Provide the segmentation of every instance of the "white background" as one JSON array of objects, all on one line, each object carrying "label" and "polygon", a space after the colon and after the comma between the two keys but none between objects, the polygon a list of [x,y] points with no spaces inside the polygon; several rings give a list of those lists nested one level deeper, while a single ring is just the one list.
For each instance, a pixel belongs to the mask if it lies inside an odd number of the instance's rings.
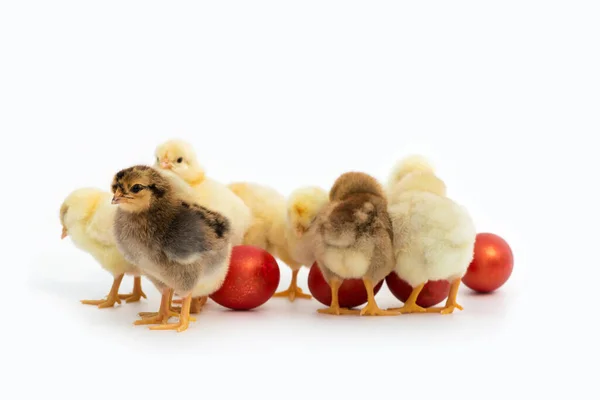
[{"label": "white background", "polygon": [[[0,8],[0,131],[2,135],[3,303],[1,355],[3,389],[13,398],[59,396],[64,399],[119,398],[186,398],[329,399],[502,398],[551,394],[588,399],[597,390],[597,308],[598,248],[597,147],[592,145],[600,129],[600,13],[597,1],[416,1],[296,1],[140,2],[24,1],[3,2]],[[339,174],[349,170],[362,170],[384,180],[395,160],[415,151],[430,157],[448,186],[450,195],[470,209],[479,229],[504,236],[514,250],[515,268],[510,281],[492,296],[475,296],[463,286],[458,297],[465,310],[449,316],[413,315],[389,318],[331,317],[317,314],[318,302],[273,299],[253,313],[229,313],[212,302],[186,333],[156,332],[132,325],[137,312],[157,309],[159,296],[147,282],[148,301],[107,310],[81,305],[78,300],[105,296],[112,280],[91,258],[60,237],[59,204],[70,191],[83,185],[108,189],[114,172],[136,163],[151,163],[156,144],[175,136],[191,141],[210,176],[221,181],[248,180],[273,186],[285,194],[305,183],[328,187]],[[398,305],[385,286],[377,297],[382,307]],[[289,283],[289,270],[282,264],[281,290]],[[128,291],[132,281],[127,277],[122,287]],[[299,282],[307,290],[305,270]]]}]

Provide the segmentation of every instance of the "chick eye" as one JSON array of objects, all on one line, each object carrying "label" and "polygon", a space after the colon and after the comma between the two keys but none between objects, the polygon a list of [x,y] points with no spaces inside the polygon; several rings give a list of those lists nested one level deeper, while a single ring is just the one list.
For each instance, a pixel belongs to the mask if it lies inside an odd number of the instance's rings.
[{"label": "chick eye", "polygon": [[137,184],[136,184],[130,189],[132,193],[137,193],[141,191],[143,189],[141,185]]},{"label": "chick eye", "polygon": [[180,157],[177,159],[177,163],[182,163],[183,159],[184,158]]}]

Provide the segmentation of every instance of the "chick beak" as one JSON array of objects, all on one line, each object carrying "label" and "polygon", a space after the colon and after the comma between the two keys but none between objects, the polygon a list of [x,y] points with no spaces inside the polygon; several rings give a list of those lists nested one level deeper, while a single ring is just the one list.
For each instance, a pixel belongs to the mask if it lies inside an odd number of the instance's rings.
[{"label": "chick beak", "polygon": [[162,160],[160,163],[160,167],[164,169],[170,169],[172,168],[172,164],[167,160]]},{"label": "chick beak", "polygon": [[296,226],[295,232],[297,237],[300,238],[305,234],[306,229],[304,227],[300,226]]},{"label": "chick beak", "polygon": [[62,230],[61,239],[63,239],[67,237],[68,236],[68,232],[65,226],[64,228],[63,226]]},{"label": "chick beak", "polygon": [[122,192],[119,190],[117,190],[114,194],[113,198],[111,202],[113,204],[119,204],[122,202],[123,198]]}]

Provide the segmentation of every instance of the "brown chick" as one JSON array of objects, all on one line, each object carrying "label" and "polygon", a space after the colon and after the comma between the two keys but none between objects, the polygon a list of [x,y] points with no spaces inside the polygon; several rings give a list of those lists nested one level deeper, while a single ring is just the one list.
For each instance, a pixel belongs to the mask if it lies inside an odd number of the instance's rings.
[{"label": "brown chick", "polygon": [[[228,271],[231,252],[231,231],[229,219],[220,214],[186,200],[168,177],[151,167],[138,165],[119,171],[113,179],[112,190],[114,194],[113,203],[119,206],[115,218],[114,230],[119,249],[128,260],[142,271],[162,294],[161,305],[158,314],[136,321],[136,325],[160,324],[149,329],[174,329],[180,332],[187,329],[192,319],[189,314],[192,298],[210,295],[221,287]],[[169,317],[174,315],[170,304],[175,293],[183,299],[178,323],[167,324]]]},{"label": "brown chick", "polygon": [[[393,235],[392,225],[387,210],[387,201],[382,187],[376,179],[362,172],[349,172],[341,175],[336,181],[330,191],[329,197],[330,201],[319,214],[311,229],[315,229],[314,242],[314,254],[323,275],[331,287],[332,301],[329,308],[319,309],[317,312],[338,315],[343,314],[378,315],[399,315],[397,311],[381,310],[374,299],[374,286],[388,275],[394,269],[394,261],[392,241]],[[341,308],[338,299],[338,290],[345,279],[362,279],[368,294],[368,303],[360,312]]]}]

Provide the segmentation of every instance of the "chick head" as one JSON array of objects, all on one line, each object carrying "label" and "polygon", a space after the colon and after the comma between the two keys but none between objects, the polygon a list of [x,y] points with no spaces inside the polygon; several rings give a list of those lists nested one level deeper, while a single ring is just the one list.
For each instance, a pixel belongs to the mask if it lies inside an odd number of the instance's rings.
[{"label": "chick head", "polygon": [[446,196],[446,186],[444,182],[432,172],[424,171],[415,171],[408,174],[391,189],[390,198],[393,202],[396,196],[409,191],[416,191],[433,193],[439,196]]},{"label": "chick head", "polygon": [[385,198],[385,193],[383,188],[379,182],[374,177],[362,172],[347,172],[338,177],[331,189],[329,194],[329,198],[331,201],[344,200],[353,194],[366,193],[379,197]]},{"label": "chick head", "polygon": [[196,155],[191,144],[181,140],[173,139],[157,146],[155,153],[156,158],[155,163],[155,167],[166,170],[170,170],[190,184],[198,184],[204,180],[205,174],[203,169],[198,162]]},{"label": "chick head", "polygon": [[413,172],[420,171],[434,173],[434,168],[424,156],[414,154],[408,156],[401,160],[397,162],[392,171],[388,179],[388,187],[393,187],[399,182],[403,179],[409,174]]},{"label": "chick head", "polygon": [[76,223],[85,221],[92,215],[98,204],[102,199],[104,192],[99,189],[91,188],[81,188],[70,193],[61,204],[59,217],[62,227],[61,240],[68,236],[68,229]]},{"label": "chick head", "polygon": [[163,198],[170,188],[169,183],[166,178],[153,168],[141,165],[137,165],[120,171],[114,176],[112,184],[112,191],[114,195],[112,203],[116,204],[124,210],[130,212],[141,212],[147,210],[155,200]]},{"label": "chick head", "polygon": [[290,224],[297,236],[300,237],[304,234],[318,213],[329,200],[327,192],[319,187],[312,186],[296,189],[288,198],[287,217]]}]

